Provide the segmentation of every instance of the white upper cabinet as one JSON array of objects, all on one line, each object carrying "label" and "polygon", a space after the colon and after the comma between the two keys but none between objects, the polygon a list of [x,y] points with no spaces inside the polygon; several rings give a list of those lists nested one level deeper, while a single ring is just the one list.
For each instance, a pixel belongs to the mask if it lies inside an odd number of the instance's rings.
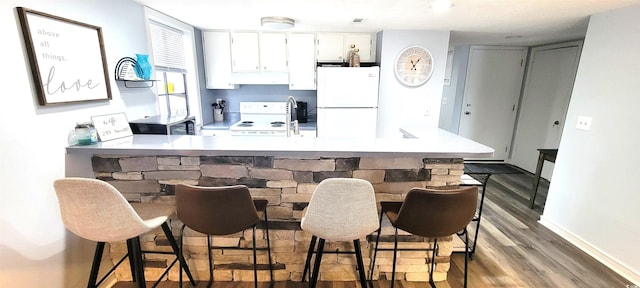
[{"label": "white upper cabinet", "polygon": [[332,33],[294,32],[290,33],[251,31],[217,31],[211,30],[202,32],[206,80],[206,88],[211,89],[235,89],[240,84],[272,84],[289,85],[290,90],[316,90],[316,70],[317,62],[331,62],[342,63],[347,62],[352,44],[359,48],[360,62],[375,62],[375,33]]},{"label": "white upper cabinet", "polygon": [[374,62],[375,60],[373,38],[372,34],[368,33],[317,33],[317,62],[348,62],[348,57],[351,50],[351,44],[355,45],[359,50],[359,54],[361,62]]},{"label": "white upper cabinet", "polygon": [[286,34],[282,33],[268,33],[264,32],[260,34],[260,58],[261,70],[264,71],[287,72],[287,41]]},{"label": "white upper cabinet", "polygon": [[375,59],[372,58],[372,50],[374,46],[372,42],[373,40],[371,34],[364,33],[362,34],[345,34],[344,41],[345,60],[349,55],[350,50],[351,52],[351,45],[355,45],[355,47],[359,49],[358,55],[360,56],[360,62],[375,62]]},{"label": "white upper cabinet", "polygon": [[317,62],[345,62],[344,53],[344,38],[343,34],[333,33],[317,33]]},{"label": "white upper cabinet", "polygon": [[237,86],[233,84],[231,73],[231,53],[230,36],[229,32],[209,31],[203,31],[203,52],[204,56],[206,81],[206,88],[211,89],[235,89]]},{"label": "white upper cabinet", "polygon": [[231,51],[233,66],[233,72],[266,72],[270,71],[281,72],[287,72],[287,61],[286,34],[282,33],[237,32],[233,32],[232,37]]},{"label": "white upper cabinet", "polygon": [[292,33],[288,35],[287,47],[288,51],[289,90],[315,90],[316,86],[315,67],[316,67],[315,54],[315,34],[311,33]]},{"label": "white upper cabinet", "polygon": [[234,72],[256,72],[260,70],[259,38],[258,32],[233,32],[231,35],[232,39],[231,46],[232,70]]}]

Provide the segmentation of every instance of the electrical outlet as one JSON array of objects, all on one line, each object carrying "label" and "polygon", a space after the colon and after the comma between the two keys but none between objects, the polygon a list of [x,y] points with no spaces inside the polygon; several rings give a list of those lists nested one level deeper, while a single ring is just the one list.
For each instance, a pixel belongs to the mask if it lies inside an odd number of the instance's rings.
[{"label": "electrical outlet", "polygon": [[591,117],[583,116],[579,116],[577,122],[576,128],[578,129],[587,131],[590,130],[592,119]]}]

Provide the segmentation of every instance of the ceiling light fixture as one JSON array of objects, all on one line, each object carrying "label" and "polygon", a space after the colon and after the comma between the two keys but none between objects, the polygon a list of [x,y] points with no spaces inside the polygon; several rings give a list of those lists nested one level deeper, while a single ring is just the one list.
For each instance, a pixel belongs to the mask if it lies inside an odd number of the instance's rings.
[{"label": "ceiling light fixture", "polygon": [[270,16],[268,17],[262,17],[261,20],[261,24],[263,27],[275,29],[286,29],[294,27],[295,22],[293,19],[285,17]]}]

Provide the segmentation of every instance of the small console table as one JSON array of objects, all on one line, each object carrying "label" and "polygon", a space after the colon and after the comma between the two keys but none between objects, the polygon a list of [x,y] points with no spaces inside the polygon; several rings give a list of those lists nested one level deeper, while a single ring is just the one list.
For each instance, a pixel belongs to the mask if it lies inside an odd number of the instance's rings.
[{"label": "small console table", "polygon": [[532,193],[530,197],[529,205],[532,210],[535,204],[535,200],[540,180],[543,167],[544,161],[548,161],[554,163],[557,155],[558,149],[537,149],[539,152],[539,156],[532,188]]}]

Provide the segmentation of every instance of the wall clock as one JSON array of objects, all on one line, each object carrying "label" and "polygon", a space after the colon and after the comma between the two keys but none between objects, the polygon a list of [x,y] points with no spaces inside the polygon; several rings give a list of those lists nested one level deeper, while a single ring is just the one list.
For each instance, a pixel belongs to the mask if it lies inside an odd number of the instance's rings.
[{"label": "wall clock", "polygon": [[431,53],[426,49],[420,46],[412,45],[402,50],[399,54],[396,60],[394,69],[396,77],[402,84],[414,87],[422,85],[428,81],[433,71],[433,61]]}]

